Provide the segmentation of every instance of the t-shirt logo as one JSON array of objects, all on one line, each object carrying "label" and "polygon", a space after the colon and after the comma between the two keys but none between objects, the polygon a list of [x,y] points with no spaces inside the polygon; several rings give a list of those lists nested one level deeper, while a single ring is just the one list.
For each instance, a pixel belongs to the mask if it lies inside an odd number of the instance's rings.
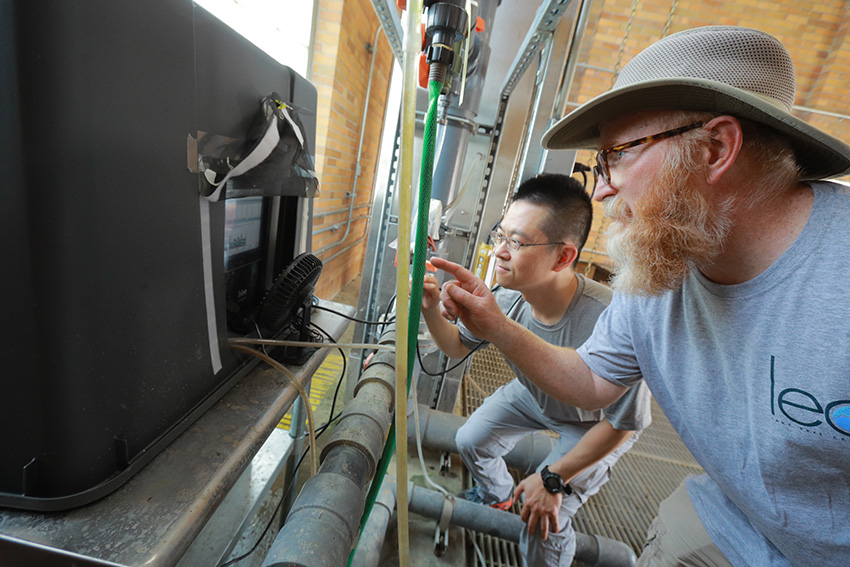
[{"label": "t-shirt logo", "polygon": [[850,434],[850,402],[843,402],[842,405],[833,407],[828,418],[834,425],[834,427],[845,434]]},{"label": "t-shirt logo", "polygon": [[771,402],[771,414],[777,417],[777,412],[795,424],[809,428],[818,428],[826,424],[839,434],[850,437],[850,400],[840,400],[823,403],[813,394],[801,388],[789,387],[778,391],[775,379],[775,357],[771,355],[770,374]]}]

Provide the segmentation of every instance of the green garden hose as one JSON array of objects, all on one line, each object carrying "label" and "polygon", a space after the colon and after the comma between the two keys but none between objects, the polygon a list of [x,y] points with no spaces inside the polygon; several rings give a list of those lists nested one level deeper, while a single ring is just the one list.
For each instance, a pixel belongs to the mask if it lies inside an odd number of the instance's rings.
[{"label": "green garden hose", "polygon": [[[411,278],[407,346],[407,389],[411,386],[413,368],[416,354],[427,248],[428,224],[435,148],[437,103],[444,83],[432,79],[429,83],[429,104],[424,129],[421,167],[419,181],[418,211]],[[395,422],[389,430],[387,443],[377,466],[376,474],[371,484],[361,522],[361,531],[373,508],[395,448]],[[407,257],[401,251],[404,244],[399,238],[398,251],[399,263]],[[396,414],[406,411],[406,407],[396,407]],[[353,549],[349,559],[349,566],[354,554]],[[406,479],[397,479],[398,483],[406,482]]]}]

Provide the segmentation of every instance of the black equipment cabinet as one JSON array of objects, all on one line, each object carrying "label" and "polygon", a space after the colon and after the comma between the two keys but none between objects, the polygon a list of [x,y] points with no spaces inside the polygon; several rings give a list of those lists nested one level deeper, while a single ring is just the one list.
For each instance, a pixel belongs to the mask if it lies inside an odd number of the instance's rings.
[{"label": "black equipment cabinet", "polygon": [[[198,190],[204,182],[194,162],[199,132],[236,140],[243,140],[263,98],[273,91],[286,99],[303,124],[310,149],[315,136],[316,91],[304,78],[277,62],[189,0],[21,0],[0,2],[0,257],[4,265],[0,293],[0,506],[45,511],[68,509],[100,498],[124,483],[230,388],[253,363],[227,349],[224,253],[225,201],[203,201]],[[298,196],[263,197],[264,216],[274,215],[275,231],[262,233],[262,271],[266,282],[295,256]]]}]

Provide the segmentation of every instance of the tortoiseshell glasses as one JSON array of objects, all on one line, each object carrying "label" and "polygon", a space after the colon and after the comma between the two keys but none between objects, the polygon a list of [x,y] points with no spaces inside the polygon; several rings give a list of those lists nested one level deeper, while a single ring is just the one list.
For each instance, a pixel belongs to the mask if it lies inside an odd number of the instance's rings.
[{"label": "tortoiseshell glasses", "polygon": [[[596,161],[597,165],[593,167],[594,179],[594,191],[597,183],[597,178],[601,177],[606,184],[613,187],[610,173],[612,162],[615,166],[618,159],[623,156],[623,151],[636,146],[654,143],[666,139],[677,136],[686,132],[703,126],[704,122],[698,122],[689,125],[647,136],[628,142],[600,150],[596,155]],[[616,154],[615,158],[608,158],[612,154]]]}]

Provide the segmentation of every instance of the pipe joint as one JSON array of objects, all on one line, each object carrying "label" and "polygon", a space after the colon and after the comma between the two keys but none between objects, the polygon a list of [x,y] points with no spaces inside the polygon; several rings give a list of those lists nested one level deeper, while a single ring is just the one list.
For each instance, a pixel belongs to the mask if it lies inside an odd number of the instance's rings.
[{"label": "pipe joint", "polygon": [[362,376],[354,388],[354,396],[356,397],[362,388],[368,384],[375,383],[379,383],[388,389],[390,395],[394,400],[395,392],[395,353],[390,351],[378,351],[372,358],[364,371]]},{"label": "pipe joint", "polygon": [[298,499],[289,514],[284,527],[278,535],[263,563],[263,567],[322,566],[335,567],[346,563],[350,550],[348,546],[328,545],[327,537],[342,541],[354,542],[359,530],[359,520],[365,505],[365,498],[362,488],[341,474],[328,473],[314,476],[306,482]]},{"label": "pipe joint", "polygon": [[383,388],[369,388],[363,390],[349,403],[340,421],[334,429],[331,438],[323,450],[321,456],[323,460],[332,451],[341,445],[352,447],[363,453],[369,463],[369,478],[373,475],[383,450],[386,434],[389,428],[392,417],[392,399]]}]

